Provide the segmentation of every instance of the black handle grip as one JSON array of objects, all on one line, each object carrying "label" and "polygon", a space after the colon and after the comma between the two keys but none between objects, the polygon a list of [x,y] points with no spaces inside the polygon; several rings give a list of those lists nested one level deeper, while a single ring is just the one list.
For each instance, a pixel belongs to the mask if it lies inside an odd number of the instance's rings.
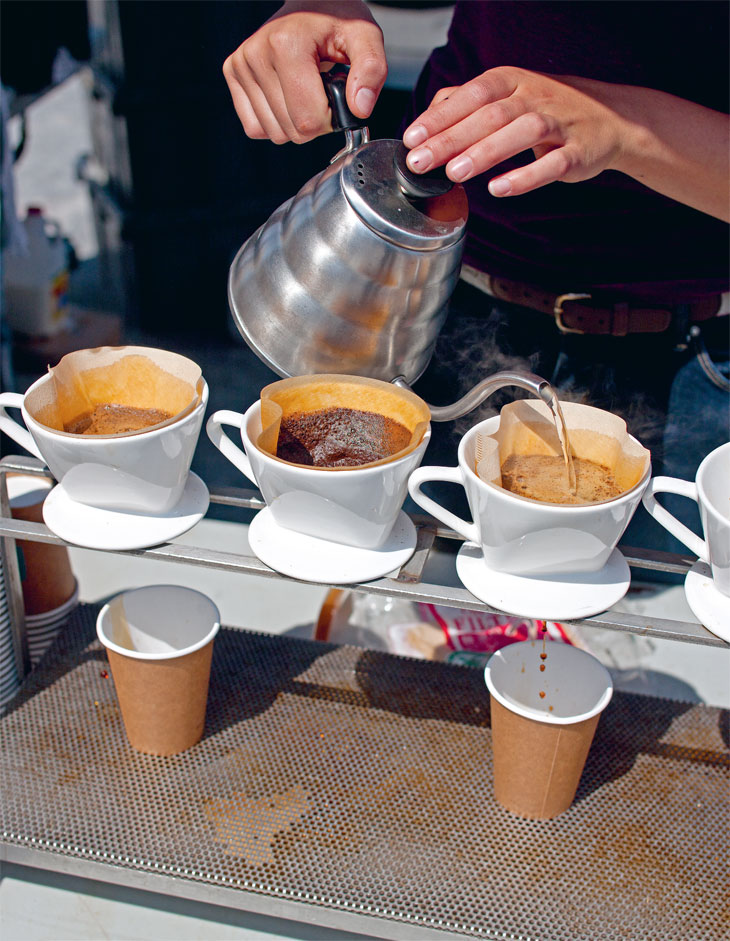
[{"label": "black handle grip", "polygon": [[367,127],[368,119],[361,119],[352,114],[347,104],[345,91],[349,67],[336,63],[329,71],[321,73],[322,79],[332,113],[332,131],[340,131]]}]

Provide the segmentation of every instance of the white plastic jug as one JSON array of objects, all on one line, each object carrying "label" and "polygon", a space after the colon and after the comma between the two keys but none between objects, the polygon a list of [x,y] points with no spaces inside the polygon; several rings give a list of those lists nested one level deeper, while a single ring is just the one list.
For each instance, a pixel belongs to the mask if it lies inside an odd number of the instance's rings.
[{"label": "white plastic jug", "polygon": [[30,207],[23,223],[27,240],[27,251],[20,248],[6,251],[4,259],[4,273],[5,311],[8,323],[13,330],[32,336],[44,336],[56,334],[65,326],[67,317],[67,298],[69,275],[66,245],[58,233],[49,235],[47,229],[48,223],[39,207]]}]

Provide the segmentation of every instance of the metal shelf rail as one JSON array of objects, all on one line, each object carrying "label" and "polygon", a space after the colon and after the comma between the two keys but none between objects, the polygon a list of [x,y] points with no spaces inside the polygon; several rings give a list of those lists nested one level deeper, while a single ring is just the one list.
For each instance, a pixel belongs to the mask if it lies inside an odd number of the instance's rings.
[{"label": "metal shelf rail", "polygon": [[[57,545],[69,545],[41,524],[13,519],[9,510],[6,481],[7,473],[22,473],[50,477],[48,469],[38,459],[13,456],[0,459],[0,529],[3,568],[12,624],[17,665],[21,678],[29,672],[29,660],[25,630],[21,583],[14,543],[17,538]],[[351,586],[355,590],[416,601],[491,612],[496,610],[476,599],[466,588],[440,585],[422,581],[425,566],[436,539],[462,540],[456,533],[441,526],[431,517],[413,515],[418,535],[417,550],[397,575]],[[651,617],[620,611],[611,610],[573,623],[581,625],[612,629],[662,639],[726,648],[727,644],[698,623]],[[254,557],[206,548],[168,543],[153,548],[125,551],[126,555],[186,564],[277,579],[284,578]],[[622,551],[632,569],[647,569],[682,574],[687,572],[695,560],[692,556],[657,553],[621,546]],[[256,510],[265,505],[257,491],[235,488],[226,488],[210,493],[211,503]]]}]

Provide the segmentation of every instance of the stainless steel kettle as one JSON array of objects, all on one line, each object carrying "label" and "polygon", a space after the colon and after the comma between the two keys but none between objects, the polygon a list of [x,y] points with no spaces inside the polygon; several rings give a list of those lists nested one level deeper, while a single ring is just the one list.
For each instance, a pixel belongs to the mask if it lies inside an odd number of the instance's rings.
[{"label": "stainless steel kettle", "polygon": [[240,248],[230,268],[228,288],[230,306],[236,325],[247,343],[272,370],[282,377],[327,372],[361,375],[390,381],[399,377],[413,383],[427,367],[446,315],[448,302],[459,276],[468,207],[463,187],[448,180],[443,170],[429,176],[411,174],[405,163],[406,149],[399,140],[369,140],[369,131],[345,106],[346,67],[336,66],[322,76],[332,109],[334,129],[346,131],[346,146],[326,168],[283,205]]},{"label": "stainless steel kettle", "polygon": [[[322,77],[331,107],[333,128],[346,132],[346,146],[325,169],[282,206],[243,244],[230,267],[228,287],[229,303],[236,325],[251,349],[281,377],[327,373],[369,376],[407,387],[425,372],[447,313],[448,302],[459,276],[468,210],[464,188],[448,180],[442,168],[429,174],[413,175],[405,164],[406,148],[399,140],[369,140],[368,128],[348,110],[345,100],[346,67],[336,66]],[[433,421],[449,421],[469,413],[496,390],[508,386],[520,387],[554,407],[555,393],[547,381],[531,373],[504,371],[485,378],[454,404],[429,407]]]}]

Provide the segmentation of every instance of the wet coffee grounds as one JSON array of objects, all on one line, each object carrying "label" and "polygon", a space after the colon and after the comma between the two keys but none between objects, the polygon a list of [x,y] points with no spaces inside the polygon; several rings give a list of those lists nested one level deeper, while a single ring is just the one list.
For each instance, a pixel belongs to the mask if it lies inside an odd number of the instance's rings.
[{"label": "wet coffee grounds", "polygon": [[340,407],[333,407],[322,410],[305,413],[295,413],[282,420],[277,447],[277,457],[289,462],[327,468],[359,465],[382,459],[398,452],[408,445],[412,433],[397,421],[381,414]]}]

